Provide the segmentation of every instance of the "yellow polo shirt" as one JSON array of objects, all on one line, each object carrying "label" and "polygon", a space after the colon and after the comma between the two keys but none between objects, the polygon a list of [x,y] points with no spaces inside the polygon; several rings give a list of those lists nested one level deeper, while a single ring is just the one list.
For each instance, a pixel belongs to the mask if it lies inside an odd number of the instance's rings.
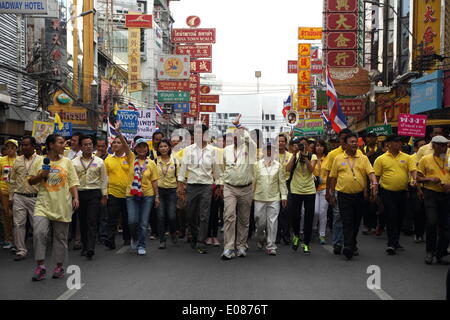
[{"label": "yellow polo shirt", "polygon": [[133,171],[133,167],[135,159],[135,156],[133,152],[131,152],[126,156],[118,157],[114,155],[110,155],[105,159],[104,163],[107,171],[108,177],[108,193],[117,198],[126,198],[127,188],[131,186],[132,180],[132,176],[130,180],[130,170]]},{"label": "yellow polo shirt", "polygon": [[16,159],[17,158],[11,158],[7,156],[2,156],[4,157],[0,157],[0,193],[7,194],[9,194],[9,176],[11,172]]},{"label": "yellow polo shirt", "polygon": [[[427,155],[432,155],[434,152],[432,145],[432,142],[422,146],[418,151],[416,155],[417,159],[417,161],[420,161],[422,158],[423,157]],[[450,149],[447,149],[447,157],[450,157]]]},{"label": "yellow polo shirt", "polygon": [[[325,166],[325,170],[330,172],[334,161],[337,156],[343,154],[344,152],[344,151],[341,145],[339,147],[328,153],[327,157],[328,157],[327,165]],[[359,148],[357,151],[358,156],[359,155],[364,155]]]},{"label": "yellow polo shirt", "polygon": [[[343,193],[352,194],[363,192],[366,186],[367,177],[370,173],[374,173],[374,170],[367,156],[358,153],[357,152],[353,158],[346,153],[343,153],[335,157],[329,177],[333,178],[337,178],[336,190]],[[351,166],[353,164],[353,171],[352,173]]]},{"label": "yellow polo shirt", "polygon": [[167,189],[176,188],[177,186],[177,179],[178,171],[180,168],[180,163],[175,157],[171,156],[168,164],[162,161],[160,156],[158,156],[156,165],[159,177],[158,183],[158,187]]},{"label": "yellow polo shirt", "polygon": [[[155,196],[155,192],[153,188],[152,182],[159,179],[158,170],[154,161],[147,157],[148,162],[144,172],[143,172],[141,180],[142,191],[145,197]],[[126,197],[133,197],[130,192],[134,176],[134,160],[130,167],[129,176],[129,183],[126,189]],[[144,165],[146,160],[139,160],[140,167]]]},{"label": "yellow polo shirt", "polygon": [[391,191],[403,191],[408,189],[409,176],[409,172],[417,170],[417,168],[414,159],[409,155],[401,152],[395,157],[388,151],[382,155],[377,158],[374,163],[374,170],[376,176],[381,177],[380,184],[382,188]]},{"label": "yellow polo shirt", "polygon": [[[435,177],[439,178],[441,181],[441,183],[450,184],[450,174],[448,164],[448,156],[444,160],[433,155],[435,154],[431,154],[429,155],[423,156],[419,163],[418,168],[418,172],[422,173],[426,178]],[[445,192],[441,185],[434,183],[426,182],[424,184],[424,188],[434,191],[439,192]]]},{"label": "yellow polo shirt", "polygon": [[281,165],[282,163],[285,173],[285,177],[286,181],[288,180],[290,176],[290,172],[286,171],[287,165],[292,157],[292,153],[291,153],[287,151],[286,150],[284,154],[279,154],[279,161]]},{"label": "yellow polo shirt", "polygon": [[324,156],[320,161],[321,161],[320,166],[320,171],[319,168],[319,158],[313,172],[314,176],[320,176],[322,180],[322,184],[321,184],[317,187],[317,191],[321,191],[326,189],[327,173],[326,167],[327,167],[329,160],[328,156]]},{"label": "yellow polo shirt", "polygon": [[[304,195],[315,194],[316,192],[313,173],[310,172],[305,163],[298,162],[297,166],[296,166],[290,186],[291,190],[291,193],[295,194]],[[310,161],[317,161],[317,157],[314,153]],[[296,161],[298,160],[293,160]]]}]

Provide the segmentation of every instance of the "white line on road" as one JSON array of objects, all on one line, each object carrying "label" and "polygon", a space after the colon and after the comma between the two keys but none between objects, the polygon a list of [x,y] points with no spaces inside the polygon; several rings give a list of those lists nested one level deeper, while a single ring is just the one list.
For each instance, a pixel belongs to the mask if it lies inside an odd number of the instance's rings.
[{"label": "white line on road", "polygon": [[122,254],[126,252],[130,247],[131,246],[124,246],[115,253],[117,254]]},{"label": "white line on road", "polygon": [[383,290],[381,289],[371,289],[371,291],[375,294],[382,300],[394,300],[390,295]]},{"label": "white line on road", "polygon": [[68,290],[56,299],[57,300],[69,300],[75,293],[83,288],[85,284],[83,282],[80,287],[80,289],[70,289]]}]

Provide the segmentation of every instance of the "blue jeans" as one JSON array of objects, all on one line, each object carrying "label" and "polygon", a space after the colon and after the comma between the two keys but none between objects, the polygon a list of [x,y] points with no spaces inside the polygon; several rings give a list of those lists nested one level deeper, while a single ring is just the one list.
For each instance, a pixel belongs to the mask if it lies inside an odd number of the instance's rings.
[{"label": "blue jeans", "polygon": [[157,208],[158,220],[158,230],[159,234],[160,242],[164,242],[165,240],[166,221],[168,220],[169,230],[172,235],[176,233],[176,204],[177,200],[176,189],[171,189],[159,188],[160,204],[159,208]]},{"label": "blue jeans", "polygon": [[[332,241],[333,245],[334,246],[338,245],[343,246],[343,226],[342,219],[340,214],[339,207],[336,200],[336,204],[333,208],[333,230],[332,228],[333,237]],[[335,194],[337,200],[337,191]]]},{"label": "blue jeans", "polygon": [[127,197],[126,200],[128,215],[128,222],[132,241],[138,242],[137,245],[138,248],[146,248],[146,242],[147,228],[149,219],[153,205],[155,197],[154,196],[148,197]]}]

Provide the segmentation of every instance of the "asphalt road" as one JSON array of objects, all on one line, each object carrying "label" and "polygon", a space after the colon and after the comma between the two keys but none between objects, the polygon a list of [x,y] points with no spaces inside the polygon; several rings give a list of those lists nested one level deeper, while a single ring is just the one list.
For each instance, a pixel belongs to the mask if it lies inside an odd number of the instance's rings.
[{"label": "asphalt road", "polygon": [[[158,241],[149,241],[146,257],[140,257],[128,249],[119,247],[113,252],[98,244],[94,260],[88,261],[79,255],[81,251],[69,251],[68,265],[80,266],[82,289],[67,290],[66,279],[50,279],[54,261],[49,260],[46,264],[48,275],[46,280],[36,283],[31,281],[35,265],[31,255],[25,261],[15,262],[11,253],[4,250],[0,251],[1,284],[0,299],[73,299],[78,300],[101,299],[165,299],[214,300],[218,299],[255,300],[294,300],[327,299],[339,300],[356,299],[370,300],[389,299],[445,299],[445,281],[448,267],[437,265],[424,265],[424,244],[415,244],[412,237],[404,237],[400,240],[406,251],[396,256],[387,256],[384,251],[386,243],[385,237],[359,235],[360,256],[346,262],[343,257],[330,254],[331,246],[322,246],[316,242],[311,244],[312,256],[304,256],[301,250],[294,252],[288,246],[280,245],[277,256],[268,256],[262,251],[257,250],[255,242],[251,241],[247,257],[224,261],[219,258],[223,248],[211,247],[208,254],[201,255],[192,250],[184,239],[175,246],[168,242],[166,250],[157,250]],[[381,273],[381,290],[371,290],[367,289],[368,267],[374,265],[379,266]]]}]

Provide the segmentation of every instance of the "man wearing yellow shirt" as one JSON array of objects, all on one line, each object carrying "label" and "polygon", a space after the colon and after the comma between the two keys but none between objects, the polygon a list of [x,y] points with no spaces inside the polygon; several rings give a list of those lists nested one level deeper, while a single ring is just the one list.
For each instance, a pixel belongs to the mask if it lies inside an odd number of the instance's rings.
[{"label": "man wearing yellow shirt", "polygon": [[[343,225],[344,245],[343,253],[349,261],[356,254],[358,254],[357,243],[357,237],[362,217],[362,213],[361,209],[364,202],[367,178],[369,176],[371,183],[372,197],[375,198],[378,190],[378,183],[374,174],[373,168],[366,156],[357,153],[358,147],[358,140],[356,135],[352,133],[346,136],[344,148],[345,152],[335,157],[329,177],[330,181],[331,204],[334,205],[338,202]],[[336,202],[335,189],[338,195]]]},{"label": "man wearing yellow shirt", "polygon": [[423,184],[423,188],[418,184],[418,193],[420,198],[424,198],[426,214],[426,253],[425,264],[432,264],[435,255],[438,264],[448,265],[450,261],[443,259],[447,253],[447,249],[449,242],[450,186],[450,176],[447,153],[449,140],[442,136],[434,136],[431,143],[435,153],[421,157],[418,167],[418,182]]},{"label": "man wearing yellow shirt", "polygon": [[[288,209],[280,205],[280,213],[278,219],[278,225],[277,238],[276,243],[279,243],[281,239],[285,245],[290,245],[290,232],[291,220]],[[278,153],[279,155],[278,160],[283,167],[285,171],[285,177],[286,183],[289,178],[290,174],[286,169],[287,165],[292,157],[291,153],[287,151],[288,139],[286,135],[280,134],[278,137]]]},{"label": "man wearing yellow shirt", "polygon": [[390,255],[395,255],[397,250],[404,250],[399,241],[407,201],[407,193],[410,176],[412,177],[412,186],[415,186],[417,178],[416,166],[412,158],[407,154],[401,152],[402,144],[402,140],[400,136],[392,135],[386,139],[388,151],[376,159],[374,165],[375,174],[380,184],[380,195],[384,208],[384,212],[386,219],[386,224],[388,239],[387,249],[386,252]]},{"label": "man wearing yellow shirt", "polygon": [[128,218],[126,202],[126,197],[127,189],[131,184],[130,173],[132,170],[135,157],[123,135],[120,133],[120,123],[116,123],[116,131],[118,135],[112,143],[112,150],[114,154],[107,157],[104,163],[108,174],[108,201],[107,205],[108,213],[107,223],[108,233],[108,239],[104,242],[106,246],[112,250],[116,248],[115,239],[118,221],[121,217],[122,225],[124,245],[130,245],[130,235],[128,223]]},{"label": "man wearing yellow shirt", "polygon": [[[423,156],[433,154],[434,152],[433,145],[431,141],[430,143],[426,144],[419,148],[416,155],[417,161],[418,162],[420,161]],[[432,138],[436,136],[445,136],[444,133],[444,128],[440,126],[433,126],[430,135],[431,139]],[[450,150],[447,150],[447,156],[450,156]]]},{"label": "man wearing yellow shirt", "polygon": [[9,187],[10,173],[12,169],[17,155],[18,143],[15,139],[8,139],[5,144],[5,149],[6,155],[0,158],[0,168],[1,172],[0,181],[0,202],[3,208],[4,214],[3,226],[4,230],[4,240],[3,249],[13,249],[13,218],[9,200]]},{"label": "man wearing yellow shirt", "polygon": [[256,236],[258,244],[258,248],[262,249],[265,241],[267,243],[266,248],[267,255],[276,255],[276,236],[280,203],[285,209],[287,206],[287,198],[288,190],[286,185],[285,172],[283,165],[274,159],[277,155],[272,153],[272,147],[268,143],[264,148],[264,158],[258,161],[254,166],[254,180],[253,184],[254,190],[254,194],[253,198],[255,202],[255,219],[257,232]]}]

